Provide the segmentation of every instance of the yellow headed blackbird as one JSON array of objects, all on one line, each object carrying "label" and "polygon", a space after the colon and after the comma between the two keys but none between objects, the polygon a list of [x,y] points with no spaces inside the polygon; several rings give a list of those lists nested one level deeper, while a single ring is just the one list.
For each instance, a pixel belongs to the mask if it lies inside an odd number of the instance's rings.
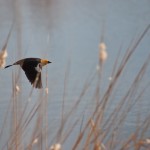
[{"label": "yellow headed blackbird", "polygon": [[42,67],[48,64],[48,63],[52,63],[51,62],[45,59],[35,58],[24,58],[26,59],[22,59],[16,62],[11,65],[6,66],[5,68],[7,68],[14,65],[20,65],[21,67],[24,71],[28,79],[35,88],[40,88],[38,89],[42,88],[41,73]]}]

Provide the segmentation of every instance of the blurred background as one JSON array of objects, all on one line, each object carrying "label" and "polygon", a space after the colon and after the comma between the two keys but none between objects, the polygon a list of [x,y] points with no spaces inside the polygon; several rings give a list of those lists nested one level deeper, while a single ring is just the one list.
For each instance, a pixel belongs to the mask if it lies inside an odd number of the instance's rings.
[{"label": "blurred background", "polygon": [[[104,42],[106,44],[108,56],[103,69],[102,91],[104,92],[111,79],[111,73],[113,70],[113,65],[118,55],[118,51],[121,50],[120,58],[123,56],[127,49],[132,45],[132,41],[138,37],[150,23],[150,0],[144,0],[140,1],[134,0],[53,0],[0,0],[0,48],[2,48],[6,41],[9,32],[11,29],[11,34],[8,41],[7,48],[8,56],[6,60],[6,64],[11,64],[20,59],[28,57],[36,57],[45,58],[53,62],[44,68],[43,69],[43,87],[46,87],[46,72],[48,72],[48,81],[49,95],[48,100],[49,104],[48,115],[49,119],[58,120],[61,116],[61,107],[63,98],[65,73],[69,70],[66,100],[65,98],[66,109],[69,108],[72,103],[80,93],[84,83],[88,80],[89,76],[96,70],[98,63],[98,56],[99,50],[98,46],[100,42]],[[122,76],[115,94],[115,98],[114,102],[110,104],[110,108],[107,113],[109,114],[119,100],[127,90],[147,57],[150,53],[150,32],[148,32],[137,47],[136,51],[130,60]],[[4,119],[4,114],[5,114],[12,96],[12,78],[13,74],[18,73],[18,66],[15,66],[6,70],[2,69],[0,71],[0,127]],[[134,129],[137,119],[135,116],[140,109],[141,118],[146,115],[149,110],[150,103],[149,98],[149,87],[139,103],[131,113],[129,118],[126,123],[125,132],[130,132],[130,129]],[[21,98],[22,102],[27,101],[31,88],[31,86],[26,77],[23,71],[21,71],[21,76],[18,83],[22,91]],[[83,110],[85,105],[93,92],[92,90],[96,84],[96,80],[91,86],[91,88],[79,107],[79,112],[74,116],[77,117]],[[149,82],[150,68],[147,71],[140,87],[142,89],[145,84]],[[34,90],[30,107],[33,105],[39,95],[39,90]],[[93,105],[90,103],[87,113],[87,115]]]}]

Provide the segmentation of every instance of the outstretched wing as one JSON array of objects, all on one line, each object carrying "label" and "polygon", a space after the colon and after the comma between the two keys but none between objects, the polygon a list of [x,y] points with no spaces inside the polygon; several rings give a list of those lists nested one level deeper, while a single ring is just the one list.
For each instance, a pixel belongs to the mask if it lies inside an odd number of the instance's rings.
[{"label": "outstretched wing", "polygon": [[36,68],[38,64],[38,62],[34,61],[30,60],[32,61],[24,61],[23,65],[21,66],[25,73],[28,79],[33,86],[33,87],[38,88],[42,88],[42,87],[41,72],[38,72],[36,69]]}]

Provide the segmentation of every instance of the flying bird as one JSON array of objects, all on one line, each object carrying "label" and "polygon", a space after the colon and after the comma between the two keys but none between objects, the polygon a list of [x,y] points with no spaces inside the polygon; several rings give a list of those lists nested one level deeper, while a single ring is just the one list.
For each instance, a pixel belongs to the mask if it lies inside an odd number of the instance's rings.
[{"label": "flying bird", "polygon": [[52,63],[46,59],[34,58],[24,58],[26,59],[22,59],[16,62],[11,65],[6,66],[5,68],[7,68],[14,65],[20,65],[20,66],[24,71],[26,75],[26,76],[30,82],[33,86],[33,87],[41,89],[39,88],[42,88],[42,84],[41,75],[42,67],[50,63]]}]

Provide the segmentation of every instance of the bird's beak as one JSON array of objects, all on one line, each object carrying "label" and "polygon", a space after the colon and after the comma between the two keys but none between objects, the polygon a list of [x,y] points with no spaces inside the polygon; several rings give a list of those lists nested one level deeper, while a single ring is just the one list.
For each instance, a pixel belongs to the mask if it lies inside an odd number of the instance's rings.
[{"label": "bird's beak", "polygon": [[53,63],[49,61],[48,61],[48,63]]}]

